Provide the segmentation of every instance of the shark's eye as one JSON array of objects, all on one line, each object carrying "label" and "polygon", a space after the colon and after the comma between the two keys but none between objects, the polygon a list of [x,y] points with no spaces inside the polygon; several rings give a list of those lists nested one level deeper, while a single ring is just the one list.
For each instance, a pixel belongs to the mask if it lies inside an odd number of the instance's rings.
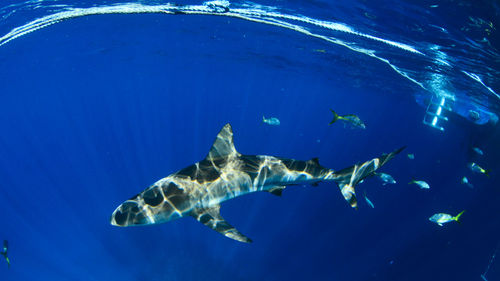
[{"label": "shark's eye", "polygon": [[145,192],[144,191],[143,198],[145,203],[151,206],[156,206],[163,202],[164,199],[161,193],[158,189],[159,188],[153,188],[149,190]]},{"label": "shark's eye", "polygon": [[124,213],[120,212],[122,211],[118,211],[114,214],[114,218],[116,225],[123,226],[124,226],[128,218],[128,214]]}]

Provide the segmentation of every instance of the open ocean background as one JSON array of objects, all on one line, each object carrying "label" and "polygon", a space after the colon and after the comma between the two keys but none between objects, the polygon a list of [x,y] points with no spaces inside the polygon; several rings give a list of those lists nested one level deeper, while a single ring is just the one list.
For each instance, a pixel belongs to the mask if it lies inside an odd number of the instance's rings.
[{"label": "open ocean background", "polygon": [[[270,280],[394,280],[398,281],[445,280],[500,280],[500,257],[491,259],[500,246],[500,125],[496,122],[500,113],[500,5],[498,1],[334,1],[196,2],[134,1],[33,1],[3,1],[0,5],[0,240],[9,240],[10,269],[0,256],[0,280],[228,280],[233,281]],[[394,176],[398,184],[384,186],[374,177],[357,186],[360,209],[351,210],[334,183],[321,183],[317,186],[289,186],[281,198],[265,193],[251,194],[222,203],[221,212],[225,219],[255,242],[246,244],[230,240],[190,218],[148,227],[120,228],[109,225],[110,215],[117,206],[159,179],[205,158],[219,130],[228,122],[233,126],[236,149],[243,154],[262,154],[305,160],[318,156],[323,166],[338,170],[406,145],[407,149],[380,170]],[[447,106],[438,122],[444,132],[423,123],[428,102],[445,96]],[[366,123],[366,130],[346,128],[339,122],[329,126],[332,108],[340,114],[356,114]],[[441,227],[427,220],[435,213],[443,212],[455,215],[465,209],[461,224],[453,222]],[[491,171],[491,177],[472,172],[466,165],[472,161]],[[407,184],[414,178],[430,183],[430,191]],[[279,118],[281,126],[263,124],[262,116]],[[364,191],[376,207],[371,209],[362,198]],[[475,188],[461,184],[461,177],[466,176]],[[472,151],[472,147],[482,148],[483,157]]]}]

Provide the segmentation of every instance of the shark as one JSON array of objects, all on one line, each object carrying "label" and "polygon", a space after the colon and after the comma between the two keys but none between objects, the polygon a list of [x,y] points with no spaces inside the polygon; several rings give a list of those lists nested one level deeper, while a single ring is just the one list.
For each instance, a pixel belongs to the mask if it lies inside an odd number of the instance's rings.
[{"label": "shark", "polygon": [[264,191],[280,197],[285,188],[290,185],[309,184],[314,186],[323,181],[332,181],[337,183],[341,193],[350,206],[357,209],[355,186],[366,177],[373,176],[376,171],[401,151],[404,147],[365,162],[337,171],[321,166],[317,158],[305,161],[277,157],[265,155],[242,155],[235,148],[231,124],[226,124],[218,134],[206,158],[157,181],[146,189],[124,202],[115,209],[111,216],[110,224],[121,227],[151,225],[163,223],[186,217],[192,217],[201,223],[227,237],[240,242],[251,243],[251,239],[241,233],[220,215],[220,204],[230,199],[250,193]]}]

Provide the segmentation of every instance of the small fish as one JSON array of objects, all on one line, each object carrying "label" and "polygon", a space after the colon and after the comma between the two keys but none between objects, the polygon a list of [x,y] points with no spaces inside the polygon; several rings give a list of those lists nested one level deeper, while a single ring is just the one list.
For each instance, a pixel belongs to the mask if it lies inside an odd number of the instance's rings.
[{"label": "small fish", "polygon": [[326,50],[322,49],[315,49],[312,51],[316,52],[321,53],[326,53]]},{"label": "small fish", "polygon": [[369,200],[366,194],[366,191],[364,191],[364,198],[368,205],[372,208],[374,208],[374,204]]},{"label": "small fish", "polygon": [[358,116],[351,114],[346,115],[342,116],[338,115],[336,112],[331,109],[330,109],[334,116],[332,120],[329,124],[330,125],[334,123],[338,120],[341,120],[355,128],[365,129],[366,127],[364,123]]},{"label": "small fish", "polygon": [[478,154],[480,155],[484,155],[483,151],[481,149],[477,147],[473,147],[472,150]]},{"label": "small fish", "polygon": [[412,180],[412,181],[408,183],[410,184],[414,184],[418,185],[421,189],[430,189],[430,187],[428,183],[424,181],[418,180]]},{"label": "small fish", "polygon": [[411,160],[412,160],[416,157],[415,156],[414,154],[409,154],[411,153],[407,154],[407,157]]},{"label": "small fish", "polygon": [[435,214],[429,218],[430,221],[435,223],[441,226],[443,226],[444,223],[449,223],[447,222],[455,221],[460,222],[459,219],[465,211],[465,210],[461,212],[456,216],[454,216],[454,217],[448,214],[444,213],[439,213]]},{"label": "small fish", "polygon": [[473,184],[472,184],[468,181],[467,177],[464,176],[461,180],[461,183],[466,185],[470,188],[473,188],[474,187]]},{"label": "small fish", "polygon": [[278,118],[274,117],[273,117],[266,119],[263,115],[263,122],[269,125],[277,126],[280,125],[280,120]]},{"label": "small fish", "polygon": [[489,177],[489,170],[485,170],[475,163],[472,162],[468,164],[468,168],[469,167],[471,171],[478,173],[484,174]]},{"label": "small fish", "polygon": [[396,182],[392,176],[388,174],[384,173],[375,173],[376,176],[383,182],[382,185],[391,184],[395,184]]},{"label": "small fish", "polygon": [[9,267],[10,267],[10,261],[8,255],[8,241],[6,240],[4,240],[3,245],[3,251],[1,252],[0,253],[5,259]]}]

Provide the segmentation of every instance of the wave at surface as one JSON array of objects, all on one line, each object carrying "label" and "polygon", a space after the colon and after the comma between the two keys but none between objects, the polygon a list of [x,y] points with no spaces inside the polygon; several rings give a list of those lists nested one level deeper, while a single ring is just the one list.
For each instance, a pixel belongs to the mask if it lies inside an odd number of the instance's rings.
[{"label": "wave at surface", "polygon": [[[0,47],[27,34],[60,22],[74,18],[94,15],[111,14],[156,13],[168,15],[199,15],[232,17],[257,23],[275,26],[298,32],[304,35],[347,48],[352,51],[378,60],[386,64],[398,74],[420,90],[420,95],[449,97],[462,107],[466,105],[472,109],[481,108],[492,114],[500,112],[500,97],[494,89],[498,82],[500,74],[495,66],[489,63],[500,56],[494,48],[485,48],[485,45],[469,39],[469,43],[453,34],[450,27],[422,21],[419,28],[423,26],[428,30],[417,30],[408,35],[387,33],[382,31],[385,27],[373,25],[368,32],[366,26],[357,27],[358,23],[345,23],[349,19],[341,13],[334,15],[346,21],[332,21],[316,19],[302,15],[282,12],[286,9],[246,2],[211,1],[200,4],[184,5],[158,2],[112,3],[103,2],[91,5],[76,2],[68,3],[54,1],[29,1],[19,4],[6,5],[0,9],[0,16],[4,21],[0,31],[10,28],[0,39]],[[445,39],[454,45],[441,45],[418,38],[426,33],[437,42]],[[480,50],[481,61],[474,54],[464,58],[464,47]],[[364,15],[367,20],[377,20],[376,11],[363,6],[366,11]],[[434,8],[413,7],[414,18]],[[460,115],[468,111],[463,108],[455,110]],[[475,19],[474,24],[481,26],[482,21]],[[494,29],[494,23],[484,24]],[[398,40],[388,38],[400,38]]]}]

